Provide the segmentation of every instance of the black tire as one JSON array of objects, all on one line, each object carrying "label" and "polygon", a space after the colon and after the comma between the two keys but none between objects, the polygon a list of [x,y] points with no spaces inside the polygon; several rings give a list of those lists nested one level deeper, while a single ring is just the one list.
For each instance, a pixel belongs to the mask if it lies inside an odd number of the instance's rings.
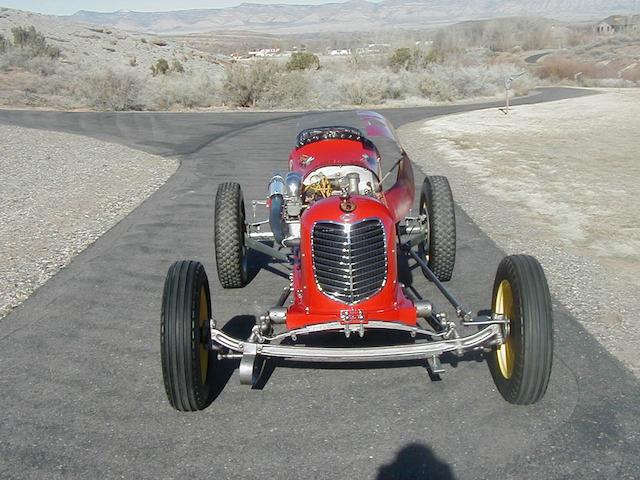
[{"label": "black tire", "polygon": [[492,311],[497,314],[505,314],[510,320],[509,333],[504,344],[496,348],[489,354],[488,363],[495,384],[504,399],[510,403],[523,405],[532,404],[540,400],[546,392],[552,368],[553,356],[553,316],[551,299],[545,274],[539,262],[533,257],[525,255],[517,255],[504,258],[498,267],[493,289]]},{"label": "black tire", "polygon": [[215,205],[215,250],[218,278],[223,288],[227,289],[244,287],[248,282],[247,249],[245,245],[245,210],[242,192],[240,185],[236,183],[222,183],[217,190]]},{"label": "black tire", "polygon": [[456,225],[454,203],[451,189],[447,178],[442,176],[429,176],[424,179],[420,197],[420,214],[427,214],[428,224],[428,240],[419,246],[420,253],[427,262],[429,267],[440,281],[450,281],[455,264],[456,252]]},{"label": "black tire", "polygon": [[212,402],[215,393],[213,385],[220,369],[220,364],[215,353],[210,352],[207,348],[207,336],[208,321],[211,317],[211,303],[208,279],[203,265],[194,261],[180,261],[174,263],[168,271],[164,286],[161,319],[161,358],[165,390],[170,403],[178,411],[195,411],[204,409]]}]

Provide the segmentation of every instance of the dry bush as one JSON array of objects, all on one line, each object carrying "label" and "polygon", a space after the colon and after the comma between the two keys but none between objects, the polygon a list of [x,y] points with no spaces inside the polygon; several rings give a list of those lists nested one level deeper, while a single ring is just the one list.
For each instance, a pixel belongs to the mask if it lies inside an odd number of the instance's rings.
[{"label": "dry bush", "polygon": [[26,27],[21,27],[20,26],[12,28],[14,48],[15,47],[20,49],[32,57],[43,56],[45,57],[56,58],[60,56],[61,52],[59,48],[47,44],[45,37],[32,26]]},{"label": "dry bush", "polygon": [[294,52],[291,56],[289,60],[286,65],[286,69],[290,71],[295,70],[301,70],[316,69],[316,70],[320,68],[320,62],[319,58],[315,55],[311,53],[307,52]]},{"label": "dry bush", "polygon": [[97,69],[84,74],[80,79],[77,86],[77,91],[88,106],[101,110],[116,111],[139,109],[138,96],[142,83],[142,79],[130,71],[110,70],[112,69],[99,70]]},{"label": "dry bush", "polygon": [[291,71],[287,72],[280,72],[276,74],[272,84],[266,90],[258,100],[257,105],[262,108],[304,108],[309,106],[312,102],[310,84],[306,73],[299,71]]},{"label": "dry bush", "polygon": [[403,69],[408,71],[420,69],[437,60],[437,56],[433,51],[427,52],[417,48],[412,48],[405,47],[396,49],[390,57],[388,63],[392,70],[396,72]]},{"label": "dry bush", "polygon": [[564,57],[553,56],[544,58],[541,64],[537,69],[537,75],[543,79],[555,79],[559,80],[568,79],[573,80],[578,73],[582,73],[584,77],[596,77],[597,68],[592,64]]},{"label": "dry bush", "polygon": [[250,64],[233,64],[227,67],[225,79],[223,85],[223,96],[225,101],[228,105],[242,107],[249,107],[256,106],[271,86],[274,80],[282,68],[273,62],[267,61],[260,61]]},{"label": "dry bush", "polygon": [[336,83],[339,92],[340,103],[350,105],[381,104],[388,100],[399,100],[405,98],[409,88],[407,80],[410,76],[405,70],[395,73],[388,69],[378,68],[369,70],[351,73],[345,78],[336,77],[337,82],[329,85],[335,87]]},{"label": "dry bush", "polygon": [[425,75],[420,80],[418,84],[418,88],[421,96],[435,102],[452,102],[458,97],[459,93],[451,83],[443,81],[444,80],[429,75]]},{"label": "dry bush", "polygon": [[166,59],[162,58],[161,57],[153,66],[152,64],[150,68],[153,76],[161,75],[165,75],[169,72],[170,68],[169,64]]},{"label": "dry bush", "polygon": [[220,104],[219,90],[214,81],[208,74],[203,72],[196,74],[187,74],[183,75],[174,73],[156,77],[148,78],[138,95],[138,103],[146,109],[157,110],[167,110],[179,108],[184,108],[188,109],[202,107],[206,108]]},{"label": "dry bush", "polygon": [[184,73],[185,71],[183,64],[177,59],[174,59],[171,66],[171,71],[175,73]]},{"label": "dry bush", "polygon": [[33,56],[32,54],[21,49],[10,49],[0,57],[0,70],[21,69],[44,76],[48,76],[54,74],[58,69],[60,65],[57,59],[40,56]]}]

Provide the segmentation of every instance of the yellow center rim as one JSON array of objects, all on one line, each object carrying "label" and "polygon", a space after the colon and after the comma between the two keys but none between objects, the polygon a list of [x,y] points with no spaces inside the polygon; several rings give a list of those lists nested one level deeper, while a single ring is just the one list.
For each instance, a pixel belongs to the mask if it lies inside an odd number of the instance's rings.
[{"label": "yellow center rim", "polygon": [[[206,381],[208,368],[209,353],[204,343],[202,338],[200,338],[199,347],[200,368],[201,380],[203,385]],[[201,287],[200,292],[200,302],[198,326],[201,332],[209,316],[206,293],[204,287]]]},{"label": "yellow center rim", "polygon": [[[497,348],[496,354],[500,371],[502,375],[505,379],[510,379],[513,373],[515,362],[515,354],[512,335],[508,335],[504,343]],[[513,298],[511,285],[507,280],[503,280],[500,284],[497,291],[495,302],[495,313],[504,316],[509,319],[513,319]]]}]

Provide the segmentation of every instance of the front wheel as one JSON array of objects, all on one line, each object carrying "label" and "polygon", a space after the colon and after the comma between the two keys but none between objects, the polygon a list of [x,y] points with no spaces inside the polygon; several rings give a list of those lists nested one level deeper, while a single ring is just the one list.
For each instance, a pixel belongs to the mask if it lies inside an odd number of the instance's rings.
[{"label": "front wheel", "polygon": [[538,261],[533,257],[525,255],[517,255],[504,258],[497,269],[493,291],[492,310],[494,314],[505,316],[509,321],[504,343],[493,350],[487,361],[495,384],[504,399],[513,404],[533,404],[545,395],[551,372],[553,356],[553,319],[551,299],[544,271]]},{"label": "front wheel", "polygon": [[215,353],[210,353],[207,347],[207,334],[208,322],[211,317],[211,304],[208,280],[203,265],[194,261],[178,261],[170,267],[165,281],[161,317],[161,359],[165,390],[170,403],[178,411],[195,411],[205,409],[212,401],[215,394],[214,390],[215,379],[219,373],[219,361]]},{"label": "front wheel", "polygon": [[440,281],[449,281],[452,277],[456,256],[456,228],[455,211],[453,197],[449,183],[445,176],[427,176],[424,180],[420,197],[420,214],[426,216],[428,237],[419,247],[419,254],[426,260],[429,267]]},{"label": "front wheel", "polygon": [[245,222],[245,209],[242,191],[239,184],[227,182],[220,185],[217,191],[215,203],[215,250],[218,278],[223,288],[227,289],[244,287],[248,282],[248,252],[245,242],[246,227]]}]

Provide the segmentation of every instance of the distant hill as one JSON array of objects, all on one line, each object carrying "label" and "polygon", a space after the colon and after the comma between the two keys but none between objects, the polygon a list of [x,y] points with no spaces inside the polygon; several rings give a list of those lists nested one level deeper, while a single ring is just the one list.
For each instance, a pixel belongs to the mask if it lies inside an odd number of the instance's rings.
[{"label": "distant hill", "polygon": [[116,28],[93,26],[82,23],[67,21],[57,16],[45,15],[0,7],[0,34],[9,40],[13,37],[11,29],[17,26],[33,26],[46,37],[47,42],[53,46],[60,48],[64,65],[79,65],[82,70],[124,67],[131,71],[148,73],[150,68],[159,58],[171,59],[179,59],[187,70],[218,72],[222,70],[217,57],[167,39],[160,40],[150,36],[132,32],[125,32]]},{"label": "distant hill", "polygon": [[103,13],[82,10],[67,18],[74,20],[126,30],[149,32],[161,34],[178,34],[225,30],[246,30],[276,33],[297,33],[343,31],[362,31],[367,29],[396,28],[421,28],[470,20],[526,15],[552,17],[562,20],[582,20],[602,18],[612,14],[640,13],[640,0],[408,0],[384,0],[376,4],[365,0],[352,0],[345,3],[330,3],[322,5],[292,5],[272,4],[268,5],[245,3],[229,8],[187,10],[164,12],[144,12],[122,11]]}]

